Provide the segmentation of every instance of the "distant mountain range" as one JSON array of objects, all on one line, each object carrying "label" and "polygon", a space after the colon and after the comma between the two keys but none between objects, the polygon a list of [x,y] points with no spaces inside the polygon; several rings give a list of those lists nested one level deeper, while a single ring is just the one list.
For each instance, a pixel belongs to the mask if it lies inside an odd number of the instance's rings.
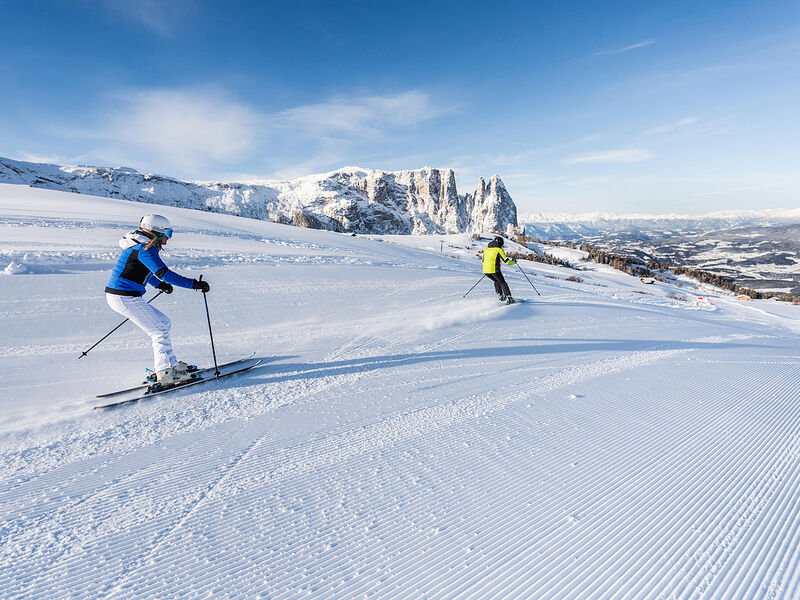
[{"label": "distant mountain range", "polygon": [[643,240],[698,235],[743,226],[767,226],[800,223],[800,209],[785,209],[749,210],[715,212],[702,215],[663,214],[659,215],[638,214],[618,215],[597,212],[579,214],[557,213],[543,213],[523,215],[519,217],[520,225],[525,227],[526,234],[536,238],[558,241],[576,241],[590,237],[618,234]]},{"label": "distant mountain range", "polygon": [[745,287],[765,292],[787,292],[800,296],[800,209],[729,211],[697,216],[675,215],[612,215],[600,213],[577,215],[529,215],[519,218],[528,235],[538,239],[584,244],[607,251],[638,258],[644,261],[665,261],[674,266],[685,266],[721,275]]},{"label": "distant mountain range", "polygon": [[516,207],[498,174],[492,176],[487,183],[481,177],[475,191],[462,195],[458,195],[454,171],[450,169],[426,168],[396,172],[347,167],[328,173],[281,181],[266,181],[255,184],[184,181],[169,177],[141,173],[133,169],[84,166],[71,167],[20,161],[0,157],[0,182],[122,199],[151,204],[170,205],[242,216],[300,226],[344,232],[384,234],[433,234],[512,230],[518,224]]}]

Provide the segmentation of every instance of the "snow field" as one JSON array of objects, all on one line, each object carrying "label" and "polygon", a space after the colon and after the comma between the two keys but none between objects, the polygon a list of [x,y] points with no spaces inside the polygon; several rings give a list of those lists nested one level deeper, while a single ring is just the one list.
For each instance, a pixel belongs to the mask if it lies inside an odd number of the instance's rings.
[{"label": "snow field", "polygon": [[[140,449],[130,456],[110,458],[104,469],[112,474],[122,469],[131,475],[85,498],[77,524],[47,517],[47,525],[86,540],[66,539],[67,548],[82,550],[60,567],[75,578],[88,567],[95,578],[102,572],[92,554],[111,556],[102,567],[136,574],[129,595],[138,596],[148,581],[156,595],[169,594],[172,584],[159,569],[187,561],[193,568],[176,576],[183,586],[189,577],[196,592],[214,589],[208,582],[237,575],[236,586],[256,592],[246,581],[253,571],[213,559],[215,553],[233,554],[246,563],[266,554],[277,577],[259,582],[266,591],[284,589],[286,598],[312,587],[315,597],[355,597],[360,585],[380,592],[378,597],[406,597],[413,588],[433,597],[585,597],[625,597],[620,582],[628,581],[634,598],[649,590],[679,589],[679,570],[686,555],[698,559],[695,571],[682,574],[688,582],[725,565],[740,533],[782,489],[784,506],[797,486],[797,439],[784,450],[769,430],[787,431],[781,419],[796,423],[796,413],[776,420],[774,404],[754,416],[736,393],[742,382],[739,365],[727,367],[710,381],[721,388],[717,403],[680,391],[682,398],[670,397],[671,376],[648,382],[634,406],[618,392],[632,384],[613,374],[598,375],[608,366],[604,361],[585,370],[572,368],[547,380],[541,390],[510,397],[502,389],[495,396],[464,400],[463,405],[399,415],[371,426],[355,427],[341,433],[270,443],[271,418],[207,429],[202,440],[171,439],[164,447]],[[615,361],[619,373],[632,375],[644,365],[665,362],[706,376],[702,361],[683,359],[697,350],[682,350]],[[793,570],[791,540],[798,530],[776,501],[775,520],[791,533],[772,552]],[[582,380],[592,382],[592,398],[547,395]],[[758,382],[765,388],[798,364],[784,362],[765,371]],[[126,536],[121,548],[107,547],[109,521]],[[352,582],[338,580],[329,573],[358,571]],[[698,426],[687,432],[683,410],[690,410]],[[63,508],[63,516],[75,518],[74,502]],[[431,586],[431,578],[443,580],[441,593]],[[751,418],[763,424],[757,428],[742,428]],[[719,431],[721,410],[728,429]],[[630,578],[626,571],[652,572]],[[719,544],[718,557],[705,553]],[[711,457],[721,464],[708,471]],[[70,471],[67,482],[82,479]],[[120,488],[137,491],[120,496]],[[319,582],[309,573],[320,571]]]},{"label": "snow field", "polygon": [[[791,307],[761,301],[745,307],[720,296],[712,313],[665,298],[669,286],[641,286],[637,279],[602,268],[581,273],[583,284],[564,280],[573,272],[537,264],[523,265],[542,295],[537,298],[517,269],[506,272],[513,291],[534,301],[512,307],[498,304],[488,281],[461,298],[481,274],[467,235],[445,238],[454,248],[442,253],[437,239],[384,237],[384,242],[174,209],[168,217],[194,233],[177,234],[166,260],[180,272],[205,274],[220,361],[253,351],[267,363],[223,385],[212,384],[109,411],[91,411],[92,394],[137,382],[150,358],[148,341],[135,328],[123,329],[79,362],[77,355],[118,322],[100,294],[111,262],[93,262],[142,211],[141,205],[21,188],[0,192],[0,252],[22,258],[22,245],[37,245],[41,256],[57,256],[79,231],[96,246],[80,248],[58,269],[0,277],[0,316],[4,368],[0,376],[0,591],[7,598],[432,598],[447,599],[800,598],[798,490],[800,486],[800,357]],[[206,364],[210,359],[201,297],[183,289],[155,301],[171,317],[178,355]],[[28,382],[40,364],[46,364],[51,381]]]}]

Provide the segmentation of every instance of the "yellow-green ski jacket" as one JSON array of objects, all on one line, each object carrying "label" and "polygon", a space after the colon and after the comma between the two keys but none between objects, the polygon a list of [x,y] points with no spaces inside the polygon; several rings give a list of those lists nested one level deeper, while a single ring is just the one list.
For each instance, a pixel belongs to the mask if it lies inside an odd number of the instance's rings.
[{"label": "yellow-green ski jacket", "polygon": [[501,270],[501,262],[508,264],[515,264],[515,260],[507,257],[504,251],[501,247],[493,246],[494,242],[490,242],[488,247],[484,250],[483,257],[483,274],[490,274],[498,272]]}]

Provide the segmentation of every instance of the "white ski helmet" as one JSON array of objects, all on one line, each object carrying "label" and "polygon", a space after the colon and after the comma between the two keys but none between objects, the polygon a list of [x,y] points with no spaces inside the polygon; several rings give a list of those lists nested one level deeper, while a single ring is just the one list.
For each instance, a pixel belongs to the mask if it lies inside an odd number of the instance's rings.
[{"label": "white ski helmet", "polygon": [[168,219],[162,215],[150,214],[141,218],[139,225],[141,229],[152,232],[161,234],[169,238],[172,236],[173,229]]}]

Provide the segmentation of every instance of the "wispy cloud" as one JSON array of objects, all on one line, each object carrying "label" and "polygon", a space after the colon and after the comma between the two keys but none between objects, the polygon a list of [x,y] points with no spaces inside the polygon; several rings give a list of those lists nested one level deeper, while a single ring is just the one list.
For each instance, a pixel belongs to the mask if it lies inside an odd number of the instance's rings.
[{"label": "wispy cloud", "polygon": [[785,182],[774,182],[774,183],[751,185],[718,190],[707,192],[695,193],[694,196],[711,196],[732,194],[743,191],[747,191],[771,188],[785,185]]},{"label": "wispy cloud", "polygon": [[515,167],[530,162],[532,158],[550,152],[550,149],[546,148],[530,148],[532,149],[517,153],[498,155],[488,160],[490,163],[499,167]]},{"label": "wispy cloud", "polygon": [[572,165],[590,163],[631,163],[644,161],[652,158],[653,154],[647,150],[641,149],[620,149],[574,155],[562,161],[567,165]]},{"label": "wispy cloud", "polygon": [[640,42],[615,49],[611,50],[607,50],[599,51],[594,53],[595,56],[618,54],[626,52],[648,46],[655,43],[655,40],[646,40],[641,42]]},{"label": "wispy cloud", "polygon": [[170,170],[193,176],[222,167],[226,171],[245,160],[257,157],[270,164],[274,175],[299,175],[340,166],[348,161],[358,149],[446,113],[447,109],[437,105],[426,92],[413,90],[393,95],[339,96],[326,102],[304,105],[278,112],[266,112],[239,101],[216,87],[179,89],[147,89],[120,91],[106,98],[105,108],[94,116],[94,125],[81,130],[61,129],[65,137],[80,137],[96,141],[98,147],[89,153],[89,160],[126,164],[145,169],[157,164],[160,171]]},{"label": "wispy cloud", "polygon": [[316,140],[312,153],[301,160],[291,162],[284,164],[273,172],[271,176],[278,179],[289,179],[329,170],[332,165],[339,167],[348,164],[348,152],[352,151],[352,145],[348,140],[326,137]]},{"label": "wispy cloud", "polygon": [[565,181],[565,186],[578,188],[587,186],[592,187],[599,185],[605,185],[611,182],[612,178],[607,175],[600,175],[596,176],[579,177]]},{"label": "wispy cloud", "polygon": [[264,135],[264,117],[254,110],[232,99],[216,89],[205,88],[184,90],[143,90],[116,94],[113,105],[101,118],[105,124],[94,137],[102,138],[112,149],[115,156],[147,157],[149,161],[158,160],[161,164],[188,169],[201,168],[214,162],[225,162],[241,158],[254,148],[256,141]]},{"label": "wispy cloud", "polygon": [[36,163],[63,165],[74,165],[82,161],[81,160],[74,157],[67,157],[63,155],[55,154],[43,154],[32,152],[23,151],[19,156],[20,160]]},{"label": "wispy cloud", "polygon": [[689,117],[664,125],[653,127],[643,132],[643,135],[652,135],[668,133],[695,123],[699,120],[694,117]]},{"label": "wispy cloud", "polygon": [[442,114],[447,110],[435,105],[427,93],[417,90],[413,90],[392,96],[336,97],[327,102],[301,106],[284,111],[275,116],[273,121],[277,126],[303,129],[314,136],[341,134],[362,137],[373,137],[382,130],[390,128],[412,127]]},{"label": "wispy cloud", "polygon": [[178,24],[185,21],[188,15],[197,10],[196,3],[192,0],[171,0],[167,1],[159,0],[85,0],[84,4],[91,6],[98,3],[116,17],[144,27],[162,36],[170,36]]},{"label": "wispy cloud", "polygon": [[426,92],[419,90],[410,91],[389,95],[355,95],[337,96],[324,102],[304,105],[269,115],[267,119],[272,136],[297,149],[302,149],[302,159],[290,161],[277,168],[273,174],[278,177],[290,177],[337,168],[354,161],[357,156],[368,148],[367,154],[373,158],[376,154],[375,144],[388,147],[391,139],[423,123],[450,112],[451,108],[440,105]]}]

